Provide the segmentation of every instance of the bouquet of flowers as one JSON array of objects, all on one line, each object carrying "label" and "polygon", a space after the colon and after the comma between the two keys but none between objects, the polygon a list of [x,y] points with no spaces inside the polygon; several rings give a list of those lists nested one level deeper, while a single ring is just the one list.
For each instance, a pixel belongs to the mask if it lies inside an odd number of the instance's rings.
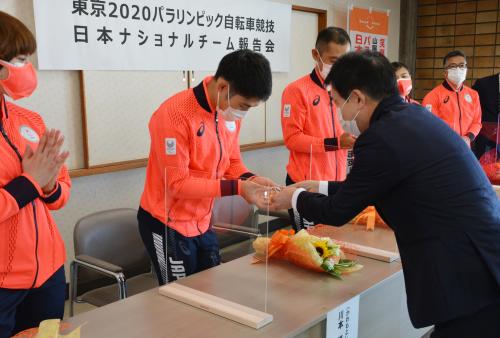
[{"label": "bouquet of flowers", "polygon": [[342,275],[360,270],[363,266],[355,261],[347,259],[341,249],[339,244],[335,243],[331,238],[314,236],[309,234],[306,230],[302,230],[295,234],[294,230],[279,230],[273,234],[272,238],[262,237],[257,238],[253,243],[253,247],[256,252],[255,258],[260,261],[270,258],[286,260],[298,266],[319,272],[325,272],[336,278],[341,279]]}]

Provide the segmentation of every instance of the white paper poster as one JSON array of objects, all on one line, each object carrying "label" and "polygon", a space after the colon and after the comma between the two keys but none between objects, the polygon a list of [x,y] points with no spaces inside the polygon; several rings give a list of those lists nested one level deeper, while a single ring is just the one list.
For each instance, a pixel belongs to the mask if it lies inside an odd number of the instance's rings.
[{"label": "white paper poster", "polygon": [[181,70],[214,71],[222,57],[230,52],[241,49],[249,49],[261,53],[269,59],[273,71],[284,72],[289,71],[290,49],[291,5],[261,0],[244,1],[239,0],[116,0],[34,0],[34,6],[38,52],[39,69],[62,70]]}]

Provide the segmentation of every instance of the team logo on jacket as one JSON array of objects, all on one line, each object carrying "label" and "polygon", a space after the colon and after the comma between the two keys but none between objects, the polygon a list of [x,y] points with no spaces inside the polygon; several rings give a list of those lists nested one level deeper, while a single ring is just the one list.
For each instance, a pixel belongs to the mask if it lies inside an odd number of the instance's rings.
[{"label": "team logo on jacket", "polygon": [[313,101],[313,105],[316,106],[320,103],[320,97],[318,94]]},{"label": "team logo on jacket", "polygon": [[445,104],[449,102],[450,98],[450,96],[446,96],[446,97],[443,102],[444,104],[445,102]]},{"label": "team logo on jacket", "polygon": [[200,137],[204,135],[205,127],[205,123],[202,121],[200,124],[200,126],[197,132],[197,136]]},{"label": "team logo on jacket", "polygon": [[469,103],[472,103],[472,96],[471,98],[470,94],[466,94],[465,96],[465,100]]},{"label": "team logo on jacket", "polygon": [[38,134],[31,128],[27,126],[24,125],[20,127],[20,132],[21,136],[27,140],[32,143],[38,143],[40,140],[40,138]]},{"label": "team logo on jacket", "polygon": [[235,121],[226,121],[225,124],[227,129],[231,132],[235,132],[236,130],[236,125]]},{"label": "team logo on jacket", "polygon": [[166,154],[169,155],[176,155],[176,139],[174,138],[166,138],[165,140],[166,150]]},{"label": "team logo on jacket", "polygon": [[289,118],[291,115],[291,104],[285,104],[283,110],[283,117],[285,118]]},{"label": "team logo on jacket", "polygon": [[432,105],[431,104],[427,104],[426,107],[426,109],[430,112],[432,112]]}]

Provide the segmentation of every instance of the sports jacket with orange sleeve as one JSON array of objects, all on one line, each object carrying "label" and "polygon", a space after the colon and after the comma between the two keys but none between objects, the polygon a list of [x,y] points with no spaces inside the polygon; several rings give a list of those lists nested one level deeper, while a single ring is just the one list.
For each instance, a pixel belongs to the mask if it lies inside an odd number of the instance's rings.
[{"label": "sports jacket with orange sleeve", "polygon": [[282,112],[281,119],[283,136],[286,145],[290,152],[289,161],[287,167],[287,172],[293,182],[298,182],[311,179],[318,180],[343,181],[346,177],[347,151],[340,149],[339,141],[341,136],[344,132],[340,124],[334,104],[329,92],[325,88],[322,79],[315,68],[311,74],[303,77],[288,85],[282,95]]},{"label": "sports jacket with orange sleeve", "polygon": [[223,196],[236,195],[240,193],[241,180],[253,177],[243,163],[240,155],[239,136],[241,125],[239,121],[233,122],[226,121],[216,113],[216,107],[209,100],[207,85],[212,77],[208,77],[195,88],[183,91],[166,100],[153,115],[149,124],[151,140],[150,154],[147,168],[145,188],[141,200],[141,207],[153,217],[187,237],[193,237],[205,233],[209,228],[210,219],[214,198]]},{"label": "sports jacket with orange sleeve", "polygon": [[481,107],[478,93],[474,90],[464,85],[457,91],[453,90],[449,83],[445,80],[442,84],[435,88],[425,96],[422,104],[431,112],[443,120],[454,130],[461,136],[468,136],[472,142],[476,138],[480,131],[482,126],[481,119]]},{"label": "sports jacket with orange sleeve", "polygon": [[33,178],[22,171],[22,157],[28,144],[33,150],[37,148],[40,138],[45,132],[45,126],[41,117],[35,113],[8,102],[0,98],[1,109],[0,118],[0,223],[0,288],[13,289],[26,289],[39,287],[53,275],[64,263],[66,256],[64,243],[49,210],[61,209],[69,199],[71,183],[66,167],[62,168],[57,181],[56,188],[48,195],[44,194],[41,188]]}]

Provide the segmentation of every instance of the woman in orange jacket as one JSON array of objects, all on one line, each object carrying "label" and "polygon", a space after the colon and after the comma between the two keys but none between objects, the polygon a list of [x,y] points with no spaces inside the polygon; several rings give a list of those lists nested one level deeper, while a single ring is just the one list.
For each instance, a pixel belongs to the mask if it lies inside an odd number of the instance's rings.
[{"label": "woman in orange jacket", "polygon": [[420,104],[418,101],[414,100],[410,97],[411,92],[413,88],[411,75],[407,66],[403,62],[392,62],[393,69],[396,75],[397,82],[400,95],[407,103]]},{"label": "woman in orange jacket", "polygon": [[60,150],[64,141],[59,131],[47,131],[41,117],[37,114],[7,101],[5,95],[15,100],[30,96],[37,86],[36,72],[27,58],[36,51],[36,42],[33,35],[24,24],[12,16],[0,11],[0,186],[0,338],[7,337],[25,329],[38,326],[45,319],[62,318],[64,310],[65,288],[65,276],[64,272],[65,250],[63,240],[49,211],[63,208],[69,197],[71,183],[64,163],[69,154]]}]

